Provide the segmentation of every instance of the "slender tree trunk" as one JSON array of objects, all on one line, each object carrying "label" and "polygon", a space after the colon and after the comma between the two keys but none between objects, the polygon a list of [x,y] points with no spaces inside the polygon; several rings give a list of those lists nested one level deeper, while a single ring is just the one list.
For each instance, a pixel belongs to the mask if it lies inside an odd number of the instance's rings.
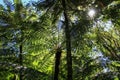
[{"label": "slender tree trunk", "polygon": [[[22,44],[20,44],[20,51],[19,58],[19,62],[20,66],[21,66],[23,65],[23,61],[22,54]],[[20,67],[19,74],[19,79],[22,80],[22,68]]]},{"label": "slender tree trunk", "polygon": [[62,0],[62,4],[64,12],[63,15],[64,13],[65,23],[65,30],[66,42],[67,56],[67,80],[72,80],[72,72],[73,74],[72,67],[72,62],[71,49],[71,39],[70,35],[69,24],[68,17],[66,11],[66,4],[65,0]]},{"label": "slender tree trunk", "polygon": [[[23,33],[21,28],[21,37],[19,49],[20,51],[19,58],[19,62],[20,66],[22,66],[23,64],[23,55],[22,57],[23,49],[23,43],[22,45],[23,39]],[[20,80],[22,80],[22,68],[20,67],[19,74],[20,78],[19,76]]]},{"label": "slender tree trunk", "polygon": [[[21,13],[23,5],[22,4],[21,0],[14,0],[15,6],[15,16],[14,16],[16,21],[15,21],[17,25],[17,26],[22,26],[22,21]],[[20,29],[21,32],[20,37],[21,35],[20,40],[19,51],[20,51],[19,56],[19,60],[18,60],[20,65],[21,67],[23,65],[23,55],[22,57],[23,49],[23,43],[22,45],[23,39],[23,34],[22,29],[23,31],[22,27]],[[22,80],[22,68],[20,67],[19,74],[19,80]]]},{"label": "slender tree trunk", "polygon": [[59,70],[60,62],[61,54],[62,52],[60,48],[58,48],[55,55],[55,67],[54,76],[54,80],[58,80]]},{"label": "slender tree trunk", "polygon": [[22,67],[23,62],[22,57],[22,44],[20,44],[20,50],[19,59],[19,63]]}]

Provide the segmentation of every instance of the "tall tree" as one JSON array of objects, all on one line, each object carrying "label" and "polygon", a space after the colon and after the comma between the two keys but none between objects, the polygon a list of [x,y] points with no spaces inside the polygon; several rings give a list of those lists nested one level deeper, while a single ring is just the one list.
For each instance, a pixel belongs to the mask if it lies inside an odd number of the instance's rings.
[{"label": "tall tree", "polygon": [[[20,32],[20,39],[19,52],[20,50],[19,57],[19,63],[22,67],[23,63],[23,31],[22,27],[23,29],[22,22],[21,13],[23,6],[21,0],[14,0],[15,8],[15,14],[16,22],[17,26],[16,24],[17,28],[19,25],[20,29],[19,28]],[[22,68],[20,68],[19,72],[20,74],[20,78],[19,76],[20,80],[24,80],[22,78]]]},{"label": "tall tree", "polygon": [[55,59],[55,67],[54,76],[54,80],[59,80],[59,77],[60,65],[61,53],[62,53],[61,46],[59,44],[56,50]]},{"label": "tall tree", "polygon": [[65,0],[62,0],[63,12],[65,20],[65,30],[66,42],[67,56],[67,80],[73,80],[72,77],[72,72],[73,74],[72,67],[72,62],[71,49],[71,39],[70,30],[68,18],[66,7],[66,5],[67,5]]},{"label": "tall tree", "polygon": [[[72,63],[71,48],[71,41],[70,36],[69,23],[68,19],[66,5],[67,7],[66,1],[65,0],[57,1],[59,0],[55,1],[56,0],[48,1],[47,0],[42,2],[41,2],[37,5],[39,9],[41,6],[48,9],[46,10],[51,12],[52,8],[53,10],[57,10],[57,13],[51,13],[55,15],[54,16],[53,22],[55,25],[57,23],[54,23],[54,22],[58,21],[61,16],[61,13],[63,13],[63,17],[65,18],[65,31],[64,29],[65,33],[66,38],[65,36],[66,41],[66,45],[67,57],[66,55],[67,59],[67,80],[72,80]],[[63,9],[60,9],[61,8]]]},{"label": "tall tree", "polygon": [[[18,58],[19,58],[17,62],[18,62],[20,66],[23,66],[23,42],[27,39],[29,35],[24,32],[26,32],[26,29],[28,33],[31,34],[31,27],[33,30],[33,32],[35,28],[33,28],[33,24],[36,24],[34,23],[39,24],[36,21],[36,17],[37,19],[36,15],[38,14],[34,15],[33,14],[32,10],[31,13],[28,13],[29,8],[28,8],[24,6],[23,5],[21,0],[14,0],[13,3],[9,1],[5,1],[7,8],[3,8],[0,13],[2,24],[6,24],[5,28],[4,25],[3,25],[1,29],[2,31],[5,30],[5,34],[7,34],[7,38],[9,33],[7,33],[10,29],[11,31],[11,33],[9,34],[13,35],[9,38],[13,40],[14,36],[16,38],[15,42],[18,43],[15,45],[19,45],[19,53],[16,53],[17,56],[18,54]],[[20,67],[19,72],[20,80],[22,80],[23,77],[22,72],[23,74],[22,70],[22,67]],[[31,22],[32,22],[32,24],[28,24]],[[35,22],[33,19],[34,16]],[[25,33],[25,36],[24,34]]]}]

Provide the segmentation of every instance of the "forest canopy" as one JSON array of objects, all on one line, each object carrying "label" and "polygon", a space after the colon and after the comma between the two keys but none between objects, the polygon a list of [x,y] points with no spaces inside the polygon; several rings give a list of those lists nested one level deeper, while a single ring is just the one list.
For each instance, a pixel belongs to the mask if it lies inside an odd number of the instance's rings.
[{"label": "forest canopy", "polygon": [[0,7],[0,80],[119,80],[120,78],[120,21],[120,0],[33,0],[29,1],[19,0],[1,0]]}]

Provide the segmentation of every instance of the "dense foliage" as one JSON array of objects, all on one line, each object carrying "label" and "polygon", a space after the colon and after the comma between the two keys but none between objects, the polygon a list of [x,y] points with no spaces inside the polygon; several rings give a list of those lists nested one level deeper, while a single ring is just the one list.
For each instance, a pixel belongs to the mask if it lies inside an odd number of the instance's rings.
[{"label": "dense foliage", "polygon": [[[5,4],[0,4],[0,80],[119,80],[120,78],[120,27],[120,1],[112,0],[39,0],[36,2],[30,2],[26,4],[21,1],[23,0],[3,0]],[[96,12],[93,13],[88,12],[92,10]]]}]

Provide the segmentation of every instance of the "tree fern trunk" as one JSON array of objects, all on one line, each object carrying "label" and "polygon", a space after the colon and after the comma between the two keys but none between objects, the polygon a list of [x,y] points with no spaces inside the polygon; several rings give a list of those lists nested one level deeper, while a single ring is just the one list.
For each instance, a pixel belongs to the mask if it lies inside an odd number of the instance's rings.
[{"label": "tree fern trunk", "polygon": [[19,64],[22,65],[23,64],[22,55],[22,44],[20,44],[20,49],[19,60]]},{"label": "tree fern trunk", "polygon": [[[23,61],[22,52],[22,44],[20,44],[20,51],[19,58],[19,62],[20,66],[21,66],[23,65]],[[19,74],[19,76],[20,80],[22,80],[22,68],[20,67]]]},{"label": "tree fern trunk", "polygon": [[71,49],[71,39],[70,35],[69,24],[68,17],[66,11],[66,5],[65,0],[62,0],[62,4],[64,12],[63,15],[64,13],[65,23],[65,30],[66,42],[67,56],[67,80],[72,80],[72,62]]},{"label": "tree fern trunk", "polygon": [[55,55],[55,67],[54,76],[54,80],[58,80],[59,70],[60,63],[61,53],[62,53],[61,49],[57,49],[57,51]]},{"label": "tree fern trunk", "polygon": [[[21,27],[21,33],[20,44],[19,48],[20,52],[19,57],[19,62],[20,66],[22,66],[23,64],[23,54],[22,56],[23,50],[23,31]],[[20,67],[19,74],[20,78],[19,76],[20,80],[22,80],[22,68]]]}]

